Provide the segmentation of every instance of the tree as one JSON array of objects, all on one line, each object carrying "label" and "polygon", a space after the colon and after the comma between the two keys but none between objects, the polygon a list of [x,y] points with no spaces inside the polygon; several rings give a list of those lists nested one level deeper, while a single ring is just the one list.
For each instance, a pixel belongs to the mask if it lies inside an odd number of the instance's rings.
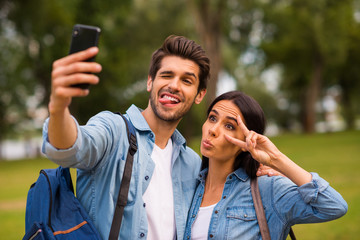
[{"label": "tree", "polygon": [[264,34],[264,41],[261,47],[265,51],[268,66],[281,63],[284,67],[284,81],[282,84],[283,90],[287,92],[289,97],[299,103],[301,109],[298,116],[301,116],[303,128],[305,132],[313,132],[315,129],[316,115],[316,104],[320,97],[325,80],[324,78],[325,72],[332,68],[344,63],[347,50],[347,37],[348,27],[352,20],[352,1],[321,0],[317,1],[305,0],[296,0],[288,1],[277,0],[271,1],[263,6],[265,27]]},{"label": "tree", "polygon": [[360,83],[360,71],[359,67],[360,59],[360,48],[359,44],[360,40],[360,23],[354,22],[351,26],[351,30],[349,33],[349,44],[346,61],[340,68],[338,79],[338,83],[340,86],[342,91],[341,98],[341,103],[343,116],[346,122],[346,127],[349,129],[355,129],[355,125],[356,117],[360,112],[360,104],[359,106],[360,99],[359,95]]},{"label": "tree", "polygon": [[31,46],[27,47],[24,43],[25,40],[19,35],[13,23],[7,18],[12,6],[11,2],[3,1],[0,4],[0,85],[0,144],[7,137],[13,134],[21,132],[24,128],[19,124],[30,118],[27,111],[28,104],[27,97],[33,93],[33,82],[29,80],[32,78],[31,69],[23,64],[24,59],[23,52],[28,51]]}]

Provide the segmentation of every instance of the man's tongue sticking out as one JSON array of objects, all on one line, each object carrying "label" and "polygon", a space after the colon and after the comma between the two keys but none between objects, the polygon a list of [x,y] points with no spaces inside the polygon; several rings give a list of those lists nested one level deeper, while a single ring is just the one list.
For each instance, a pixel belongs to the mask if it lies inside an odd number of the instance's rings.
[{"label": "man's tongue sticking out", "polygon": [[179,99],[172,95],[167,94],[163,94],[163,96],[162,94],[159,100],[160,103],[166,105],[170,105],[171,103],[171,105],[179,103]]}]

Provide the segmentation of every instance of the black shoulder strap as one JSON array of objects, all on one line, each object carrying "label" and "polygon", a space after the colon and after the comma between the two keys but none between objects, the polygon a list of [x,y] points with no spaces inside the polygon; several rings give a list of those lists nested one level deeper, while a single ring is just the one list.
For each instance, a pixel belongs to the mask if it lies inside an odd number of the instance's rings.
[{"label": "black shoulder strap", "polygon": [[123,174],[116,206],[115,205],[115,210],[111,227],[109,236],[109,240],[117,240],[119,235],[124,209],[127,203],[127,199],[128,195],[132,171],[133,161],[133,157],[137,150],[137,143],[135,129],[131,122],[125,118],[122,114],[118,113],[124,120],[125,124],[126,124],[129,143],[129,147]]},{"label": "black shoulder strap", "polygon": [[[263,240],[271,240],[270,234],[263,206],[261,196],[259,190],[257,178],[255,178],[250,180],[251,190],[253,200],[257,217],[260,230],[261,234]],[[296,238],[292,228],[290,228],[290,230],[289,234],[292,240],[296,240]]]}]

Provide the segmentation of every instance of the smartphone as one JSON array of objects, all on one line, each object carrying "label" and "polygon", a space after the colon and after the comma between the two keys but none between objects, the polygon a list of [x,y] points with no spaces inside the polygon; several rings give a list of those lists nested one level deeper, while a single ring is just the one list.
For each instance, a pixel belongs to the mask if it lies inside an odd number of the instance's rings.
[{"label": "smartphone", "polygon": [[[79,24],[75,24],[73,28],[69,54],[75,53],[89,48],[98,45],[99,38],[101,31],[100,27],[85,25]],[[71,85],[71,87],[76,87],[80,88],[85,89],[89,88],[89,84],[73,84],[75,85]],[[86,60],[87,62],[94,61],[95,61],[95,56],[91,58]]]}]

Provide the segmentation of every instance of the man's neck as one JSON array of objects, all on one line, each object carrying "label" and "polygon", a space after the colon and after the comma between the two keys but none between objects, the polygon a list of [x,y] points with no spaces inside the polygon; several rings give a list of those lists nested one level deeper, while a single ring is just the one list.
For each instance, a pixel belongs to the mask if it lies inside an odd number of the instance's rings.
[{"label": "man's neck", "polygon": [[147,107],[142,113],[150,128],[153,132],[155,135],[155,144],[163,150],[166,146],[168,141],[174,132],[180,120],[173,122],[165,121],[158,118],[151,109],[151,107]]}]

